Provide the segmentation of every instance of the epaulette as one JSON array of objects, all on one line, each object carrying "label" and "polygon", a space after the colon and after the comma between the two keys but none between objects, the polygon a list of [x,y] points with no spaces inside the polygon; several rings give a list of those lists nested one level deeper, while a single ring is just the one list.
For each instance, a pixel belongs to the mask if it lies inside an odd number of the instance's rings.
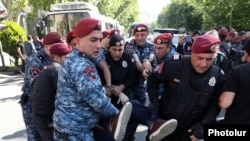
[{"label": "epaulette", "polygon": [[224,76],[225,76],[225,72],[221,69],[220,70],[221,74]]},{"label": "epaulette", "polygon": [[174,60],[172,61],[177,60],[181,60],[183,57],[184,56],[180,54],[177,54],[173,55],[171,60]]}]

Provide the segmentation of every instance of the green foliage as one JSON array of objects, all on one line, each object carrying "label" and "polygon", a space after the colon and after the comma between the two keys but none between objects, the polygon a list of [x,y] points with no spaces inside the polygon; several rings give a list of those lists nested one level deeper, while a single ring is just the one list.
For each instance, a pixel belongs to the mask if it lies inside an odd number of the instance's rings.
[{"label": "green foliage", "polygon": [[250,25],[249,21],[250,15],[247,11],[249,11],[250,6],[250,2],[245,0],[229,0],[231,1],[225,0],[202,0],[202,2],[199,0],[187,0],[188,3],[194,7],[195,7],[196,11],[199,11],[203,16],[203,23],[202,25],[205,30],[212,28],[210,27],[215,27],[225,26],[232,30],[234,29],[239,30],[248,30],[250,29]]},{"label": "green foliage", "polygon": [[11,56],[17,60],[18,56],[17,51],[17,43],[19,39],[19,36],[23,36],[26,41],[26,34],[23,28],[16,23],[17,22],[9,21],[3,21],[2,24],[6,25],[6,28],[2,31],[0,33],[0,41],[2,42],[3,50],[4,51],[8,53]]},{"label": "green foliage", "polygon": [[126,29],[128,29],[130,24],[134,22],[134,21],[138,21],[139,17],[139,11],[138,7],[137,0],[122,0],[124,1],[118,0],[100,0],[100,1],[97,6],[101,14],[110,17],[119,21],[121,25],[125,26]]},{"label": "green foliage", "polygon": [[2,0],[3,5],[5,6],[8,12],[8,19],[13,21],[17,21],[19,13],[20,14],[22,10],[22,9],[26,7],[28,3],[27,0]]},{"label": "green foliage", "polygon": [[201,28],[202,20],[201,14],[200,14],[196,12],[194,7],[189,5],[185,2],[180,2],[180,0],[175,2],[174,2],[164,7],[159,16],[158,15],[157,25],[159,25],[159,27],[166,28],[185,28],[187,32],[188,31],[191,31],[195,29],[199,29]]}]

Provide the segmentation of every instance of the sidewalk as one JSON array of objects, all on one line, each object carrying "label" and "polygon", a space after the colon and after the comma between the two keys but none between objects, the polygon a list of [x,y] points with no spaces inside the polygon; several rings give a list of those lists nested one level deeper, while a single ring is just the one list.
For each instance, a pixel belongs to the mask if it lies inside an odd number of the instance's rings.
[{"label": "sidewalk", "polygon": [[22,141],[26,140],[26,135],[25,126],[23,122],[21,110],[20,106],[18,103],[21,93],[21,89],[23,82],[23,75],[20,74],[12,75],[11,76],[11,72],[7,73],[0,72],[0,90],[1,88],[0,97],[0,115],[1,119],[0,122],[1,127],[0,128],[0,140],[2,141],[6,140],[11,141]]}]

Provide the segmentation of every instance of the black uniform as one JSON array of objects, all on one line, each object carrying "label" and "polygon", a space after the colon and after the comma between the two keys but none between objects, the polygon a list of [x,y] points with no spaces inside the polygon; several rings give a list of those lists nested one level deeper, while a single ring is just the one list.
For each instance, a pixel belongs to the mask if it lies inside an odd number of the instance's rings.
[{"label": "black uniform", "polygon": [[[131,88],[137,86],[139,77],[139,73],[136,68],[134,59],[132,57],[125,53],[123,53],[122,58],[118,61],[113,60],[110,54],[110,52],[107,52],[105,55],[105,59],[109,67],[111,75],[111,84],[114,85],[119,85],[123,84],[125,86],[125,90],[123,92],[127,95],[129,99],[133,99],[133,93],[131,89]],[[112,103],[116,105],[118,98],[119,97],[113,96],[110,98],[112,99]],[[120,107],[121,105],[117,106]],[[101,72],[100,74],[102,74]]]},{"label": "black uniform", "polygon": [[32,108],[33,110],[32,119],[35,126],[41,136],[43,140],[50,141],[54,140],[53,139],[53,122],[52,117],[54,110],[54,106],[55,98],[57,87],[58,72],[60,68],[60,64],[58,63],[53,62],[52,65],[50,65],[44,70],[40,73],[36,80],[34,84],[34,92],[32,102]]},{"label": "black uniform", "polygon": [[[163,141],[190,141],[189,135],[190,137],[191,133],[186,132],[193,127],[193,132],[192,134],[199,138],[203,138],[203,125],[215,122],[217,116],[220,111],[218,104],[218,99],[221,92],[222,85],[223,85],[225,80],[224,76],[221,72],[217,67],[213,65],[212,67],[202,74],[199,74],[196,72],[191,64],[190,57],[186,57],[180,60],[167,61],[160,65],[164,67],[159,67],[156,72],[149,76],[147,86],[147,90],[151,102],[150,106],[151,110],[158,111],[159,118],[164,119],[170,119],[175,118],[178,122],[178,126],[174,133],[166,137]],[[158,86],[160,83],[164,83],[165,91],[162,95],[160,100],[158,100]]]}]

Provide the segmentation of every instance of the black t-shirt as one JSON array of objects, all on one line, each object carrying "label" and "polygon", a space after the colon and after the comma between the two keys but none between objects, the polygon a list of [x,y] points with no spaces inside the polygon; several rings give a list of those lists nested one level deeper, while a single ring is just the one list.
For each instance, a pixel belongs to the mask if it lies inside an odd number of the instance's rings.
[{"label": "black t-shirt", "polygon": [[20,48],[22,54],[26,53],[24,51],[24,44],[22,42],[18,42],[17,44],[17,48]]},{"label": "black t-shirt", "polygon": [[225,86],[224,91],[226,91],[235,92],[235,96],[232,104],[226,111],[224,122],[227,124],[250,124],[250,109],[249,111],[250,103],[250,86],[249,88],[250,80],[250,74],[249,76],[250,68],[250,63],[245,63],[247,64],[243,64],[232,69],[229,73],[227,77]]}]

